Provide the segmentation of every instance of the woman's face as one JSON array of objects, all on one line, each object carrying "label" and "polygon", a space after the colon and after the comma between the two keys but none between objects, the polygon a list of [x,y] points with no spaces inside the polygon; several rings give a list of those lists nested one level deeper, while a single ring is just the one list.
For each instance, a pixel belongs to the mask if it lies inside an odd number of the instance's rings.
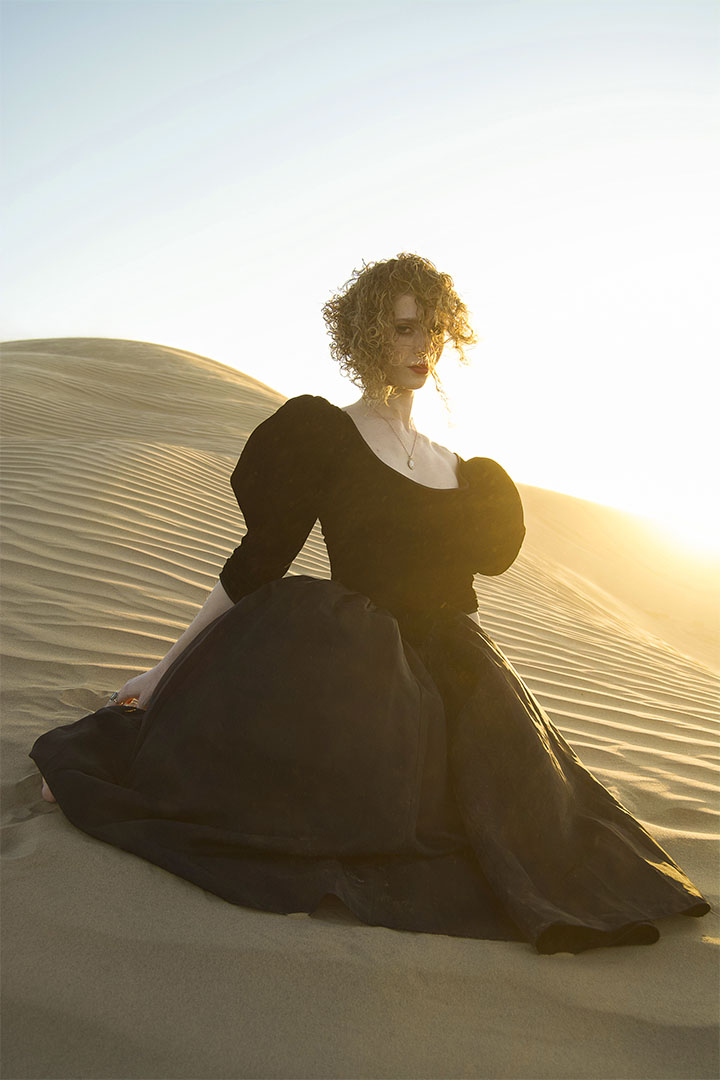
[{"label": "woman's face", "polygon": [[[409,293],[396,298],[394,305],[394,331],[393,356],[386,374],[392,385],[414,390],[423,386],[428,376],[429,370],[428,352],[431,345],[431,336],[423,321],[423,311],[418,307],[415,297]],[[442,350],[441,344],[434,358],[436,362]]]}]

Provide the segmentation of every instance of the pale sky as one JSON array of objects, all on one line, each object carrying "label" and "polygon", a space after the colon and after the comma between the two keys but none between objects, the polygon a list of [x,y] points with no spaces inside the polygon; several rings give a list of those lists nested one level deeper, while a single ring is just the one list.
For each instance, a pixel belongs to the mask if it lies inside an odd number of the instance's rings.
[{"label": "pale sky", "polygon": [[289,396],[310,391],[343,405],[359,396],[331,360],[320,307],[358,266],[405,251],[419,252],[452,276],[480,338],[467,371],[447,352],[440,369],[454,407],[454,426],[448,429],[430,383],[416,401],[417,426],[461,454],[495,457],[517,480],[650,515],[718,549],[715,369],[718,352],[717,254],[720,177],[717,117],[720,7],[714,0],[361,0],[201,0],[5,0],[1,3],[3,64],[3,339],[91,336],[144,340],[198,352],[248,373]]}]

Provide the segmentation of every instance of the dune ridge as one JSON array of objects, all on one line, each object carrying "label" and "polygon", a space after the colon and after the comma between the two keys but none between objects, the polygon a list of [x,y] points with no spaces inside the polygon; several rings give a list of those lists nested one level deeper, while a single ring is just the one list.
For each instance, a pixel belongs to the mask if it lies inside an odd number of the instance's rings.
[{"label": "dune ridge", "polygon": [[[698,566],[619,512],[521,484],[529,535],[517,562],[502,577],[476,579],[480,618],[591,772],[666,846],[715,908],[705,919],[668,921],[657,946],[542,959],[523,946],[397,933],[358,925],[331,906],[311,918],[272,916],[236,908],[153,866],[83,835],[39,797],[39,775],[26,753],[39,733],[99,707],[128,676],[153,665],[190,622],[243,531],[228,477],[250,431],[285,400],[276,390],[211,360],[159,345],[103,339],[50,339],[4,343],[2,364],[3,692],[2,833],[6,895],[3,931],[9,1018],[5,1023],[4,1076],[465,1076],[471,1077],[717,1076],[718,814],[718,647],[714,568]],[[329,576],[326,553],[317,524],[290,572]],[[199,1050],[196,1018],[224,1016],[230,1025]],[[206,993],[177,992],[177,965],[192,965]],[[164,1022],[139,1007],[152,986],[169,1002]],[[51,991],[59,981],[67,991],[61,1002]]]}]

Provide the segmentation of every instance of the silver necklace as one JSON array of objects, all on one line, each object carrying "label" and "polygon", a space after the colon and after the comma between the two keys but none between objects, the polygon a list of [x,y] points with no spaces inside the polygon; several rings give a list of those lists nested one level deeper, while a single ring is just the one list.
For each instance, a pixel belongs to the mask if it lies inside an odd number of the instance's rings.
[{"label": "silver necklace", "polygon": [[415,434],[412,447],[409,453],[403,441],[395,430],[390,421],[372,406],[370,406],[373,412],[386,422],[388,426],[400,443],[403,448],[404,452],[408,455],[407,460],[407,467],[412,470],[415,468],[414,453],[418,435],[417,427],[415,430]]}]

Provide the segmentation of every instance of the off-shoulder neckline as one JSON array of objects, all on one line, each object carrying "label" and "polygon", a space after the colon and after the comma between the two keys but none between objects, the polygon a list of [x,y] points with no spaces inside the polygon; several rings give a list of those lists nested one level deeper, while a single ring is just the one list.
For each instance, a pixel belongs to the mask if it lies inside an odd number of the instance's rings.
[{"label": "off-shoulder neckline", "polygon": [[448,493],[454,493],[467,490],[470,486],[467,476],[463,475],[464,460],[456,453],[457,464],[456,475],[464,482],[454,487],[437,487],[426,485],[412,479],[386,463],[375,453],[367,442],[351,416],[345,410],[322,398],[331,408],[344,416],[362,444],[375,461],[386,470],[407,483],[424,491]]}]

